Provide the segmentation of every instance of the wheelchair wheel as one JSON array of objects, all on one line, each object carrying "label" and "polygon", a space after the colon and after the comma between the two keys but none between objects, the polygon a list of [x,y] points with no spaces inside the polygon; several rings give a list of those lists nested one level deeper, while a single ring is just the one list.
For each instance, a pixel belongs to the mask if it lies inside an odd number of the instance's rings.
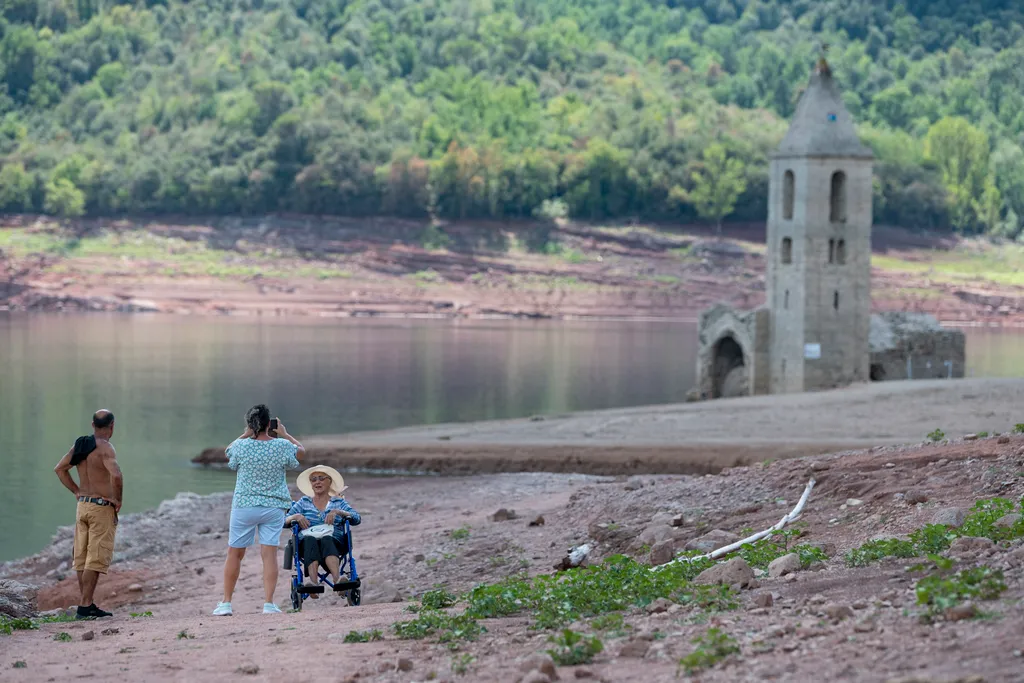
[{"label": "wheelchair wheel", "polygon": [[298,592],[298,588],[293,581],[291,588],[291,600],[293,609],[297,611],[301,611],[302,607],[302,595]]},{"label": "wheelchair wheel", "polygon": [[359,606],[361,599],[361,592],[359,587],[348,590],[347,593],[347,601],[350,606]]}]

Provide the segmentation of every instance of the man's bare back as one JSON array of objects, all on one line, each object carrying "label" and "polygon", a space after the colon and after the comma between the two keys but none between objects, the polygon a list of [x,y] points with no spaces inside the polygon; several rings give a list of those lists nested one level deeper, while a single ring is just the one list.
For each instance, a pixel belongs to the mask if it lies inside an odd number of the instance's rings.
[{"label": "man's bare back", "polygon": [[97,448],[85,460],[76,467],[78,474],[80,496],[99,497],[112,502],[117,506],[120,502],[120,492],[115,491],[113,476],[116,471],[120,475],[120,469],[116,461],[116,455],[114,447],[109,441],[97,439]]},{"label": "man's bare back", "polygon": [[[94,417],[94,426],[97,419],[110,418],[109,424],[95,429],[95,449],[75,465],[75,445],[70,449],[55,467],[55,472],[65,487],[77,497],[92,497],[101,498],[114,505],[115,511],[121,511],[123,480],[121,471],[116,459],[116,452],[110,441],[113,430],[112,415],[105,411],[98,411]],[[73,466],[77,469],[79,482],[77,484],[69,473]]]}]

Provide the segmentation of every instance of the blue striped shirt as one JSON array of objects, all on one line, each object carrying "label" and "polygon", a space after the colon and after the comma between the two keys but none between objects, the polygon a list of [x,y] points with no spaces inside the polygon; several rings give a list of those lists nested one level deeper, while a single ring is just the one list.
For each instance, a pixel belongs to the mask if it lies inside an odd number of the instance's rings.
[{"label": "blue striped shirt", "polygon": [[[348,522],[353,526],[361,524],[361,516],[347,502],[343,497],[332,498],[324,511],[320,511],[309,496],[304,496],[292,504],[287,515],[301,514],[309,521],[311,526],[325,524],[326,515],[333,510],[348,512],[352,515]],[[339,539],[343,538],[345,517],[338,515],[334,521],[335,530],[333,535]]]}]

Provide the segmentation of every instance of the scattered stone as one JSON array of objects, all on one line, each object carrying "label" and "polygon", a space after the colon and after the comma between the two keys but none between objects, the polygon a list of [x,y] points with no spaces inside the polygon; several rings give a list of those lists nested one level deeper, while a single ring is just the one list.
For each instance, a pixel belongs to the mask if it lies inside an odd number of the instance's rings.
[{"label": "scattered stone", "polygon": [[772,578],[776,578],[799,571],[801,567],[799,555],[795,553],[790,553],[772,561],[768,567],[768,575]]},{"label": "scattered stone", "polygon": [[978,610],[972,603],[968,602],[963,604],[948,608],[945,612],[945,618],[949,621],[957,621],[974,618],[978,615]]},{"label": "scattered stone", "polygon": [[735,557],[725,562],[717,564],[705,570],[694,579],[696,584],[711,585],[721,584],[729,586],[738,585],[742,588],[750,585],[754,578],[753,571],[747,562],[739,557]]},{"label": "scattered stone", "polygon": [[557,570],[563,571],[580,566],[586,560],[592,549],[589,544],[585,544],[569,549],[566,555],[552,566]]},{"label": "scattered stone", "polygon": [[819,472],[828,470],[831,467],[830,464],[823,462],[813,462],[811,466],[812,471]]},{"label": "scattered stone", "polygon": [[650,644],[646,641],[637,639],[627,642],[620,650],[619,657],[638,658],[643,658],[646,654],[650,646]]},{"label": "scattered stone", "polygon": [[386,673],[395,669],[397,665],[393,662],[389,661],[381,661],[377,667],[377,673]]},{"label": "scattered stone", "polygon": [[686,520],[685,519],[684,515],[680,513],[672,517],[670,524],[674,527],[679,527],[684,526]]},{"label": "scattered stone", "polygon": [[100,633],[105,636],[111,636],[119,634],[120,632],[119,628],[107,628]]},{"label": "scattered stone", "polygon": [[499,508],[491,517],[492,521],[498,522],[512,520],[516,519],[517,517],[516,511],[503,508]]},{"label": "scattered stone", "polygon": [[530,522],[528,526],[532,527],[543,526],[545,525],[545,521],[544,516],[540,515]]},{"label": "scattered stone", "polygon": [[995,544],[991,539],[980,537],[959,537],[953,541],[949,549],[949,553],[960,554],[971,553],[988,550],[994,548]]},{"label": "scattered stone", "polygon": [[841,621],[846,618],[854,616],[854,611],[850,606],[842,604],[833,603],[825,606],[823,610],[829,618],[835,621]]},{"label": "scattered stone", "polygon": [[828,631],[827,630],[815,627],[800,627],[802,628],[797,628],[796,633],[799,638],[803,640],[807,640],[813,638],[822,637],[828,635]]},{"label": "scattered stone", "polygon": [[199,576],[203,575],[205,571],[205,567],[198,567],[200,568],[196,568],[195,573]]},{"label": "scattered stone", "polygon": [[30,585],[3,578],[0,582],[0,615],[6,615],[13,618],[26,618],[34,616],[36,604],[37,586]]},{"label": "scattered stone", "polygon": [[552,681],[558,679],[557,671],[553,660],[550,656],[541,654],[535,654],[522,661],[520,665],[520,671],[524,673],[529,673],[535,671],[539,672]]},{"label": "scattered stone", "polygon": [[584,668],[577,668],[574,673],[576,679],[593,678],[593,673],[590,669]]},{"label": "scattered stone", "polygon": [[647,607],[647,612],[650,614],[658,614],[667,612],[674,603],[666,598],[658,598]]},{"label": "scattered stone", "polygon": [[858,499],[851,498],[846,500],[846,505],[850,507],[855,507],[863,505],[864,503],[863,501]]},{"label": "scattered stone", "polygon": [[542,672],[534,670],[527,673],[520,681],[520,683],[551,683],[551,679]]},{"label": "scattered stone", "polygon": [[426,559],[424,554],[420,553],[414,555],[413,560],[416,563],[422,562]]},{"label": "scattered stone", "polygon": [[650,551],[649,562],[650,566],[658,566],[666,564],[675,558],[674,542],[671,540],[666,540],[655,545]]},{"label": "scattered stone", "polygon": [[905,501],[909,504],[913,505],[915,504],[927,502],[929,498],[928,494],[920,490],[913,489],[907,491],[905,494]]},{"label": "scattered stone", "polygon": [[867,600],[858,600],[853,602],[851,606],[856,610],[864,610],[869,606]]},{"label": "scattered stone", "polygon": [[90,641],[94,639],[95,635],[94,631],[90,630],[82,634],[81,639],[84,641]]},{"label": "scattered stone", "polygon": [[875,625],[874,621],[869,619],[864,619],[866,620],[858,621],[854,626],[854,630],[859,633],[867,633],[875,631]]},{"label": "scattered stone", "polygon": [[740,540],[739,536],[727,531],[717,529],[711,531],[696,539],[689,541],[685,546],[685,550],[693,551],[694,550],[704,553],[709,553]]},{"label": "scattered stone", "polygon": [[257,675],[260,670],[258,665],[252,664],[248,664],[239,667],[235,672],[247,675]]},{"label": "scattered stone", "polygon": [[663,524],[656,521],[649,523],[637,538],[636,543],[653,547],[661,543],[668,541],[674,541],[673,534],[673,528],[667,524]]},{"label": "scattered stone", "polygon": [[128,590],[130,592],[143,592],[143,585],[136,583],[129,585]]},{"label": "scattered stone", "polygon": [[633,477],[629,480],[624,487],[624,491],[634,491],[639,489],[643,487],[643,482],[638,478]]},{"label": "scattered stone", "polygon": [[935,512],[932,519],[932,523],[957,528],[961,526],[965,520],[966,514],[964,510],[959,508],[943,508]]},{"label": "scattered stone", "polygon": [[997,443],[1001,445],[1004,445],[1010,443],[1010,437],[1006,435],[1001,435],[1003,436],[998,437]]},{"label": "scattered stone", "polygon": [[403,657],[398,659],[397,665],[397,669],[403,672],[407,672],[412,670],[414,665],[412,660],[408,658]]},{"label": "scattered stone", "polygon": [[771,608],[774,604],[774,600],[773,595],[769,592],[763,592],[755,595],[753,599],[753,604],[760,608]]},{"label": "scattered stone", "polygon": [[963,437],[964,441],[975,441],[978,439],[978,435],[974,433],[970,433],[972,434],[968,434]]},{"label": "scattered stone", "polygon": [[994,524],[996,526],[1002,528],[1010,528],[1021,522],[1022,516],[1020,513],[1010,513],[998,519]]}]

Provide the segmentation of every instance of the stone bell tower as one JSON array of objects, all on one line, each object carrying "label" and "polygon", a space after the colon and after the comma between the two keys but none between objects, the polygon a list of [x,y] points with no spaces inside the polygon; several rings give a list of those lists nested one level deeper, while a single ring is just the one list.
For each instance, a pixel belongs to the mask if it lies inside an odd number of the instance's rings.
[{"label": "stone bell tower", "polygon": [[767,304],[770,309],[770,394],[828,389],[869,380],[870,274],[872,211],[872,152],[861,143],[826,60],[821,58],[801,98],[789,130],[770,162],[768,222]]}]

